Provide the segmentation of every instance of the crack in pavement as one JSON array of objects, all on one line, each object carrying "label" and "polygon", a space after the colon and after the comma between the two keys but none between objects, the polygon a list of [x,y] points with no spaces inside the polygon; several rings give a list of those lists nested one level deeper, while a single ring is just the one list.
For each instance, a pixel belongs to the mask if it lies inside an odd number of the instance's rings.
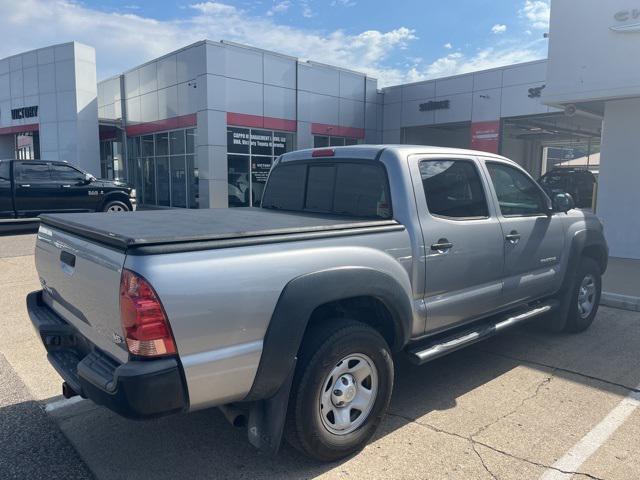
[{"label": "crack in pavement", "polygon": [[555,371],[568,373],[604,383],[613,386],[623,388],[632,392],[640,393],[640,389],[636,386],[632,387],[631,386],[619,383],[593,376],[580,372],[560,367],[555,367],[541,362],[520,358],[497,352],[486,350],[479,350],[480,352],[511,360],[540,367],[544,367]]},{"label": "crack in pavement", "polygon": [[554,376],[554,370],[552,370],[549,375],[542,380],[536,387],[534,393],[526,397],[515,407],[512,410],[489,423],[480,427],[479,429],[472,433],[469,437],[470,439],[475,440],[475,437],[479,435],[486,430],[500,421],[514,414],[521,408],[529,401],[535,398],[539,395],[541,388],[550,383]]},{"label": "crack in pavement", "polygon": [[482,455],[478,452],[477,447],[478,443],[471,441],[471,445],[473,450],[479,459],[483,467],[487,472],[493,479],[498,480],[498,477],[490,470],[486,464]]},{"label": "crack in pavement", "polygon": [[[588,473],[573,471],[567,471],[539,462],[529,459],[517,456],[513,454],[500,449],[478,440],[453,432],[442,429],[429,424],[420,422],[415,419],[397,413],[387,412],[389,416],[400,418],[408,422],[438,433],[454,437],[469,442],[478,456],[481,457],[481,454],[474,449],[474,444],[482,446],[504,456],[541,468],[554,470],[564,474],[582,476],[594,480],[604,480],[603,478],[597,477]],[[495,479],[496,477],[488,469],[487,470]],[[479,458],[485,467],[483,459]]]}]

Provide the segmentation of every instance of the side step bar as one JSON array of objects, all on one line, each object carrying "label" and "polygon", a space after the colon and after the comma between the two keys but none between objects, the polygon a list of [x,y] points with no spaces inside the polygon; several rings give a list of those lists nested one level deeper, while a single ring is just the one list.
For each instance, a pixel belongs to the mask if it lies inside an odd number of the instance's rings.
[{"label": "side step bar", "polygon": [[437,339],[431,341],[409,349],[407,353],[411,362],[420,365],[499,333],[533,318],[549,312],[552,308],[556,306],[556,302],[547,302],[549,303],[540,304],[528,310],[516,314],[504,315],[497,317],[496,321],[482,324],[474,329],[466,330],[450,336]]}]

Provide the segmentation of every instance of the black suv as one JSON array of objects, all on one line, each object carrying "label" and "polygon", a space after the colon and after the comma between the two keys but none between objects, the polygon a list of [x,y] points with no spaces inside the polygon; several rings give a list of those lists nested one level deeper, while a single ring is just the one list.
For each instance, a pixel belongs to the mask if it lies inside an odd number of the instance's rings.
[{"label": "black suv", "polygon": [[34,160],[0,160],[0,218],[14,218],[35,217],[41,213],[50,212],[81,212],[94,211],[119,212],[135,210],[136,205],[135,190],[124,183],[103,179],[97,179],[90,174],[82,171],[65,162]]},{"label": "black suv", "polygon": [[588,208],[592,207],[594,186],[597,182],[595,175],[590,171],[586,169],[570,168],[558,168],[548,172],[539,179],[539,183],[552,199],[556,193],[568,193],[573,197],[576,207],[581,208]]}]

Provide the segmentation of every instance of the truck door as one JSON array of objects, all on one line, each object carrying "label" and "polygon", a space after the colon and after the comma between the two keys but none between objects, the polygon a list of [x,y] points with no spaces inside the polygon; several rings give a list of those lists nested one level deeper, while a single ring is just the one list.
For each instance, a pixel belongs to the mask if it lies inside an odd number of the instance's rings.
[{"label": "truck door", "polygon": [[427,314],[427,332],[431,333],[458,324],[464,323],[486,315],[501,307],[501,298],[503,259],[502,231],[493,205],[488,202],[487,184],[475,158],[452,156],[443,157],[419,156],[416,164],[412,156],[412,177],[418,176],[419,181],[415,183],[417,203],[425,246],[425,262],[426,266],[425,299]]},{"label": "truck door", "polygon": [[559,288],[561,280],[560,264],[564,248],[565,234],[564,223],[558,214],[549,215],[550,207],[549,200],[537,183],[532,180],[522,169],[503,162],[486,161],[486,166],[498,205],[500,223],[502,227],[505,262],[503,295],[505,303],[516,303],[535,299],[554,292]]},{"label": "truck door", "polygon": [[100,199],[97,188],[91,188],[91,183],[86,180],[86,174],[69,165],[57,163],[51,163],[50,168],[52,181],[56,184],[58,199],[57,201],[59,210],[72,211],[93,211],[97,208],[97,204]]},{"label": "truck door", "polygon": [[11,172],[11,162],[7,161],[0,161],[0,218],[13,218],[13,205],[10,174]]},{"label": "truck door", "polygon": [[46,212],[56,211],[56,200],[57,186],[51,180],[48,163],[39,161],[27,160],[14,163],[15,208],[19,216],[31,217]]}]

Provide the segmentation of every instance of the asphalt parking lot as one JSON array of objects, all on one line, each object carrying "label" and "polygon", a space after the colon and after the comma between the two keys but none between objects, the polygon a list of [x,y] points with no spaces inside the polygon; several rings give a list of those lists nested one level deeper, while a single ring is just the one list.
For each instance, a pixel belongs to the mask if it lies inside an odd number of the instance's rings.
[{"label": "asphalt parking lot", "polygon": [[29,322],[24,303],[25,294],[39,288],[32,255],[35,234],[0,236],[0,442],[0,478],[219,478],[336,478],[359,479],[395,478],[436,479],[565,479],[569,478],[640,479],[640,313],[602,307],[592,328],[582,335],[549,335],[524,327],[453,354],[420,368],[399,361],[392,405],[376,437],[361,453],[343,462],[326,465],[309,462],[286,445],[275,459],[259,456],[247,442],[244,432],[229,425],[217,409],[147,422],[127,421],[87,401],[61,401],[59,378],[46,361],[44,351]]}]

